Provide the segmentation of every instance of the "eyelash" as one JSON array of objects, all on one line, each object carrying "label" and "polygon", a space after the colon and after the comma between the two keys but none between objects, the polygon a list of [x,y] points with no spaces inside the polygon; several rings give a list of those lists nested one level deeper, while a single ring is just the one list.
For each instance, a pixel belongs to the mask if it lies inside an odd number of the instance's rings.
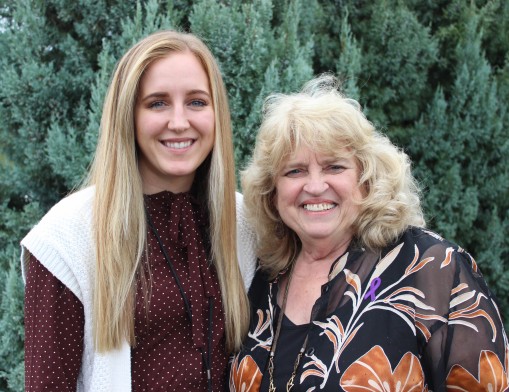
[{"label": "eyelash", "polygon": [[[191,106],[197,106],[202,107],[207,106],[207,102],[206,102],[202,100],[195,99],[190,102]],[[196,105],[197,104],[199,105]]]},{"label": "eyelash", "polygon": [[293,175],[297,175],[303,172],[302,171],[301,169],[293,169],[288,171],[284,174],[284,175],[289,177]]},{"label": "eyelash", "polygon": [[149,105],[149,108],[159,108],[163,106],[164,106],[164,101],[162,101],[158,100],[158,101],[151,102]]},{"label": "eyelash", "polygon": [[[337,164],[339,165],[330,165],[324,168],[324,171],[329,172],[338,173],[344,171],[346,168],[344,166]],[[300,175],[304,170],[297,168],[288,171],[284,173],[284,176],[290,177]]]},{"label": "eyelash", "polygon": [[331,165],[327,167],[327,170],[337,171],[341,171],[345,169],[345,167],[341,165],[337,164],[339,165]]},{"label": "eyelash", "polygon": [[[202,100],[196,99],[189,101],[189,105],[192,107],[204,107],[208,105],[208,103]],[[167,104],[163,101],[159,100],[152,102],[149,104],[149,108],[159,108],[164,106]]]}]

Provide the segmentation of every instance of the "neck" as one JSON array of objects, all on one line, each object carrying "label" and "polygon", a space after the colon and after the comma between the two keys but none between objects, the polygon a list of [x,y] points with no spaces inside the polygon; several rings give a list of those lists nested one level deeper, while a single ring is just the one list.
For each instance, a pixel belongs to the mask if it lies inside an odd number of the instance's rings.
[{"label": "neck", "polygon": [[325,240],[321,241],[317,240],[306,242],[302,241],[302,248],[299,257],[310,263],[318,262],[331,259],[335,259],[345,253],[352,240],[352,236],[347,236],[341,240],[332,242]]},{"label": "neck", "polygon": [[144,160],[139,160],[138,167],[142,183],[143,193],[149,195],[164,191],[168,191],[174,193],[179,193],[188,192],[191,188],[194,181],[195,172],[181,175],[166,175],[157,173],[149,168]]},{"label": "neck", "polygon": [[303,247],[296,261],[294,272],[297,276],[312,278],[328,276],[330,268],[336,259],[345,253],[350,243],[350,239],[333,247],[322,248],[314,247],[313,248]]},{"label": "neck", "polygon": [[142,185],[143,183],[143,194],[150,195],[165,191],[171,192],[175,194],[187,192],[191,189],[192,182],[190,185],[187,181],[178,182],[180,181],[174,181],[170,183],[162,184],[164,183],[152,183],[148,181],[143,180]]}]

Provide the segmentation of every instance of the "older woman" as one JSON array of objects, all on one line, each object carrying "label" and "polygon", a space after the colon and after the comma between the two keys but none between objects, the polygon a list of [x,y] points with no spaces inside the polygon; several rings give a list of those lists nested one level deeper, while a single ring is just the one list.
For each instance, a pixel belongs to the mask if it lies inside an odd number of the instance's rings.
[{"label": "older woman", "polygon": [[357,102],[340,95],[333,77],[323,76],[306,85],[301,93],[268,97],[252,162],[243,174],[243,188],[247,210],[258,235],[259,268],[251,287],[252,320],[248,337],[241,352],[234,357],[230,377],[230,389],[237,391],[316,391],[320,390],[335,391],[502,391],[507,389],[508,344],[496,304],[472,256],[459,246],[426,229],[416,182],[412,176],[408,157],[375,129],[362,113]]}]

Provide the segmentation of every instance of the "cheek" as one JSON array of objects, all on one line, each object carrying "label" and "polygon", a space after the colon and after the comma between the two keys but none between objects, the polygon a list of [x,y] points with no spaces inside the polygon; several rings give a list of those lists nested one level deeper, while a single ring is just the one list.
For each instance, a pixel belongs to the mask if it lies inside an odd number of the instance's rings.
[{"label": "cheek", "polygon": [[284,177],[283,179],[279,178],[276,182],[273,193],[272,201],[276,210],[279,212],[281,207],[284,208],[284,205],[286,200],[288,196],[286,192],[288,188],[288,184],[285,184]]},{"label": "cheek", "polygon": [[139,142],[143,142],[143,140],[149,136],[150,136],[150,131],[151,127],[149,125],[149,118],[148,120],[146,116],[141,115],[137,115],[134,122],[135,132],[136,141]]},{"label": "cheek", "polygon": [[210,117],[210,118],[203,122],[203,128],[208,135],[214,140],[215,136],[215,118],[213,114]]},{"label": "cheek", "polygon": [[280,180],[276,185],[273,201],[274,205],[276,209],[280,215],[284,214],[286,209],[293,205],[298,195],[296,184],[290,181]]},{"label": "cheek", "polygon": [[140,116],[135,123],[136,135],[140,137],[148,137],[153,136],[161,132],[162,126],[160,121],[158,122],[153,118],[149,116]]}]

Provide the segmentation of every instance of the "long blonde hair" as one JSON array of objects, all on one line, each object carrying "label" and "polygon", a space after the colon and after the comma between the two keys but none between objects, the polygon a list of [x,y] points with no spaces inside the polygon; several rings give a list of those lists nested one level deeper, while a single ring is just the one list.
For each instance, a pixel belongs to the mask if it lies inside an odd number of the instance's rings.
[{"label": "long blonde hair", "polygon": [[147,246],[147,231],[141,178],[138,170],[134,120],[134,109],[141,78],[146,68],[154,61],[165,57],[174,52],[190,51],[199,60],[208,76],[215,114],[215,141],[211,154],[199,170],[207,174],[203,176],[196,176],[197,185],[203,190],[209,212],[211,251],[221,288],[226,330],[226,346],[229,351],[239,349],[249,325],[249,306],[237,260],[236,243],[235,182],[232,134],[227,95],[219,68],[213,56],[204,43],[194,35],[172,31],[161,31],[147,37],[136,44],[124,55],[117,65],[104,103],[99,140],[87,185],[94,185],[96,194],[93,209],[93,225],[95,238],[96,260],[95,283],[93,297],[93,327],[96,349],[100,352],[118,348],[125,338],[131,346],[135,344],[134,319],[136,280],[143,275],[141,264]]},{"label": "long blonde hair", "polygon": [[362,112],[359,103],[342,95],[338,90],[338,84],[335,78],[329,75],[323,75],[308,82],[300,93],[288,95],[274,94],[265,100],[263,119],[251,162],[242,174],[242,184],[247,215],[257,233],[260,264],[273,277],[290,263],[300,250],[300,241],[297,235],[282,223],[274,204],[275,189],[277,176],[286,159],[302,145],[327,156],[335,156],[342,148],[347,148],[359,164],[360,172],[359,184],[366,192],[360,203],[360,212],[353,226],[355,240],[362,246],[375,250],[385,246],[398,237],[409,226],[424,226],[425,222],[421,208],[418,185],[411,173],[411,164],[408,156],[375,128]]}]

